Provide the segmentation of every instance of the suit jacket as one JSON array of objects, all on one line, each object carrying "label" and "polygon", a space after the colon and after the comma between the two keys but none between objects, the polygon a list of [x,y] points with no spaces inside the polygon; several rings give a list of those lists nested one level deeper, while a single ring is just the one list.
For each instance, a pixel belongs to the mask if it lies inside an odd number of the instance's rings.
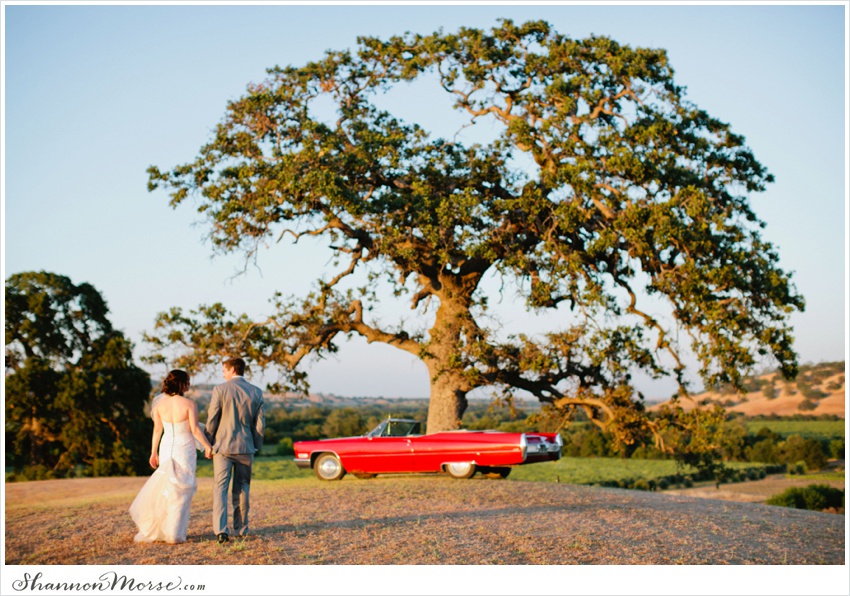
[{"label": "suit jacket", "polygon": [[249,383],[243,377],[235,377],[225,383],[216,386],[213,391],[207,417],[206,432],[215,453],[228,454],[253,454],[262,448],[264,427],[264,401],[261,389]]}]

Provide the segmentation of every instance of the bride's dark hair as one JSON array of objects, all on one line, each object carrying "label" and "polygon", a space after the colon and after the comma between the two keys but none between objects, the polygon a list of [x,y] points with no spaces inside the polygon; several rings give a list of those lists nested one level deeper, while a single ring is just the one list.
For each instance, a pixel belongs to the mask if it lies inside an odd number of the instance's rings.
[{"label": "bride's dark hair", "polygon": [[189,389],[190,381],[188,374],[182,370],[176,369],[169,372],[166,378],[163,380],[161,388],[162,393],[169,395],[178,395],[182,396]]}]

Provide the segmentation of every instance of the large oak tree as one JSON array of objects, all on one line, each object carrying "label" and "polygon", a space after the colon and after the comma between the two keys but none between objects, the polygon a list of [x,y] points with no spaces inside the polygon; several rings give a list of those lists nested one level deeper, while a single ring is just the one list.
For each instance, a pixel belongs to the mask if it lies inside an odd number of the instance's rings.
[{"label": "large oak tree", "polygon": [[[774,359],[788,377],[797,373],[788,314],[804,306],[749,204],[749,193],[762,191],[773,178],[729,126],[687,101],[663,50],[628,47],[603,36],[577,40],[556,33],[547,22],[501,23],[490,31],[462,28],[458,33],[359,39],[356,50],[330,51],[320,60],[301,67],[277,67],[233,102],[195,161],[166,170],[150,167],[149,189],[167,188],[174,208],[191,198],[209,222],[211,243],[221,252],[243,251],[250,260],[269,239],[323,237],[342,265],[319,280],[309,297],[274,297],[275,312],[264,321],[230,313],[220,304],[161,313],[148,339],[161,358],[173,346],[187,347],[174,364],[200,368],[228,353],[241,353],[262,367],[280,366],[288,383],[303,387],[306,381],[299,367],[307,356],[334,352],[341,337],[356,335],[409,352],[425,362],[431,381],[428,432],[459,427],[469,391],[483,386],[530,393],[566,419],[580,409],[627,444],[660,427],[646,412],[631,380],[635,372],[676,378],[685,394],[687,354],[693,353],[705,384],[734,383],[765,358]],[[441,87],[456,109],[495,132],[491,141],[469,144],[432,135],[414,122],[405,122],[380,107],[384,93],[419,78]],[[533,312],[558,311],[563,324],[542,336],[502,336],[487,316],[482,283],[489,275],[516,286]],[[394,295],[403,295],[430,326],[420,330],[379,322],[378,278],[388,283]],[[647,306],[649,300],[669,306],[666,319]]]},{"label": "large oak tree", "polygon": [[141,473],[146,470],[150,428],[144,409],[151,392],[150,376],[132,362],[132,344],[109,322],[107,305],[100,293],[88,283],[74,284],[68,277],[48,272],[28,272],[11,275],[5,282],[5,432],[7,463],[30,476],[65,476],[81,465],[90,474],[100,475]]}]

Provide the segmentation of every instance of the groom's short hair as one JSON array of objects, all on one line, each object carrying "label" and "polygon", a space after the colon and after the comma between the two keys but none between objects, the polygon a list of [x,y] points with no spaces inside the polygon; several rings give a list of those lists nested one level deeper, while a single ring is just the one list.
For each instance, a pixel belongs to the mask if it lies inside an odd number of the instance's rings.
[{"label": "groom's short hair", "polygon": [[245,361],[240,358],[232,358],[225,361],[224,365],[233,370],[234,374],[240,376],[244,376],[246,365]]}]

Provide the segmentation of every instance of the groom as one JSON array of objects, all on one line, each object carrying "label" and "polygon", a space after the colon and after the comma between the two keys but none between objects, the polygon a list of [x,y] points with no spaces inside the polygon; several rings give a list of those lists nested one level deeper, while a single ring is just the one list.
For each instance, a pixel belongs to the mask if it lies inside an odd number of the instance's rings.
[{"label": "groom", "polygon": [[229,537],[227,495],[232,475],[233,531],[236,535],[244,535],[248,532],[249,495],[253,456],[262,448],[264,425],[264,402],[261,389],[247,382],[243,377],[246,366],[245,361],[240,358],[233,358],[223,362],[222,371],[226,382],[214,388],[207,416],[206,431],[213,448],[214,487],[213,492],[213,527],[219,543],[227,542]]}]

